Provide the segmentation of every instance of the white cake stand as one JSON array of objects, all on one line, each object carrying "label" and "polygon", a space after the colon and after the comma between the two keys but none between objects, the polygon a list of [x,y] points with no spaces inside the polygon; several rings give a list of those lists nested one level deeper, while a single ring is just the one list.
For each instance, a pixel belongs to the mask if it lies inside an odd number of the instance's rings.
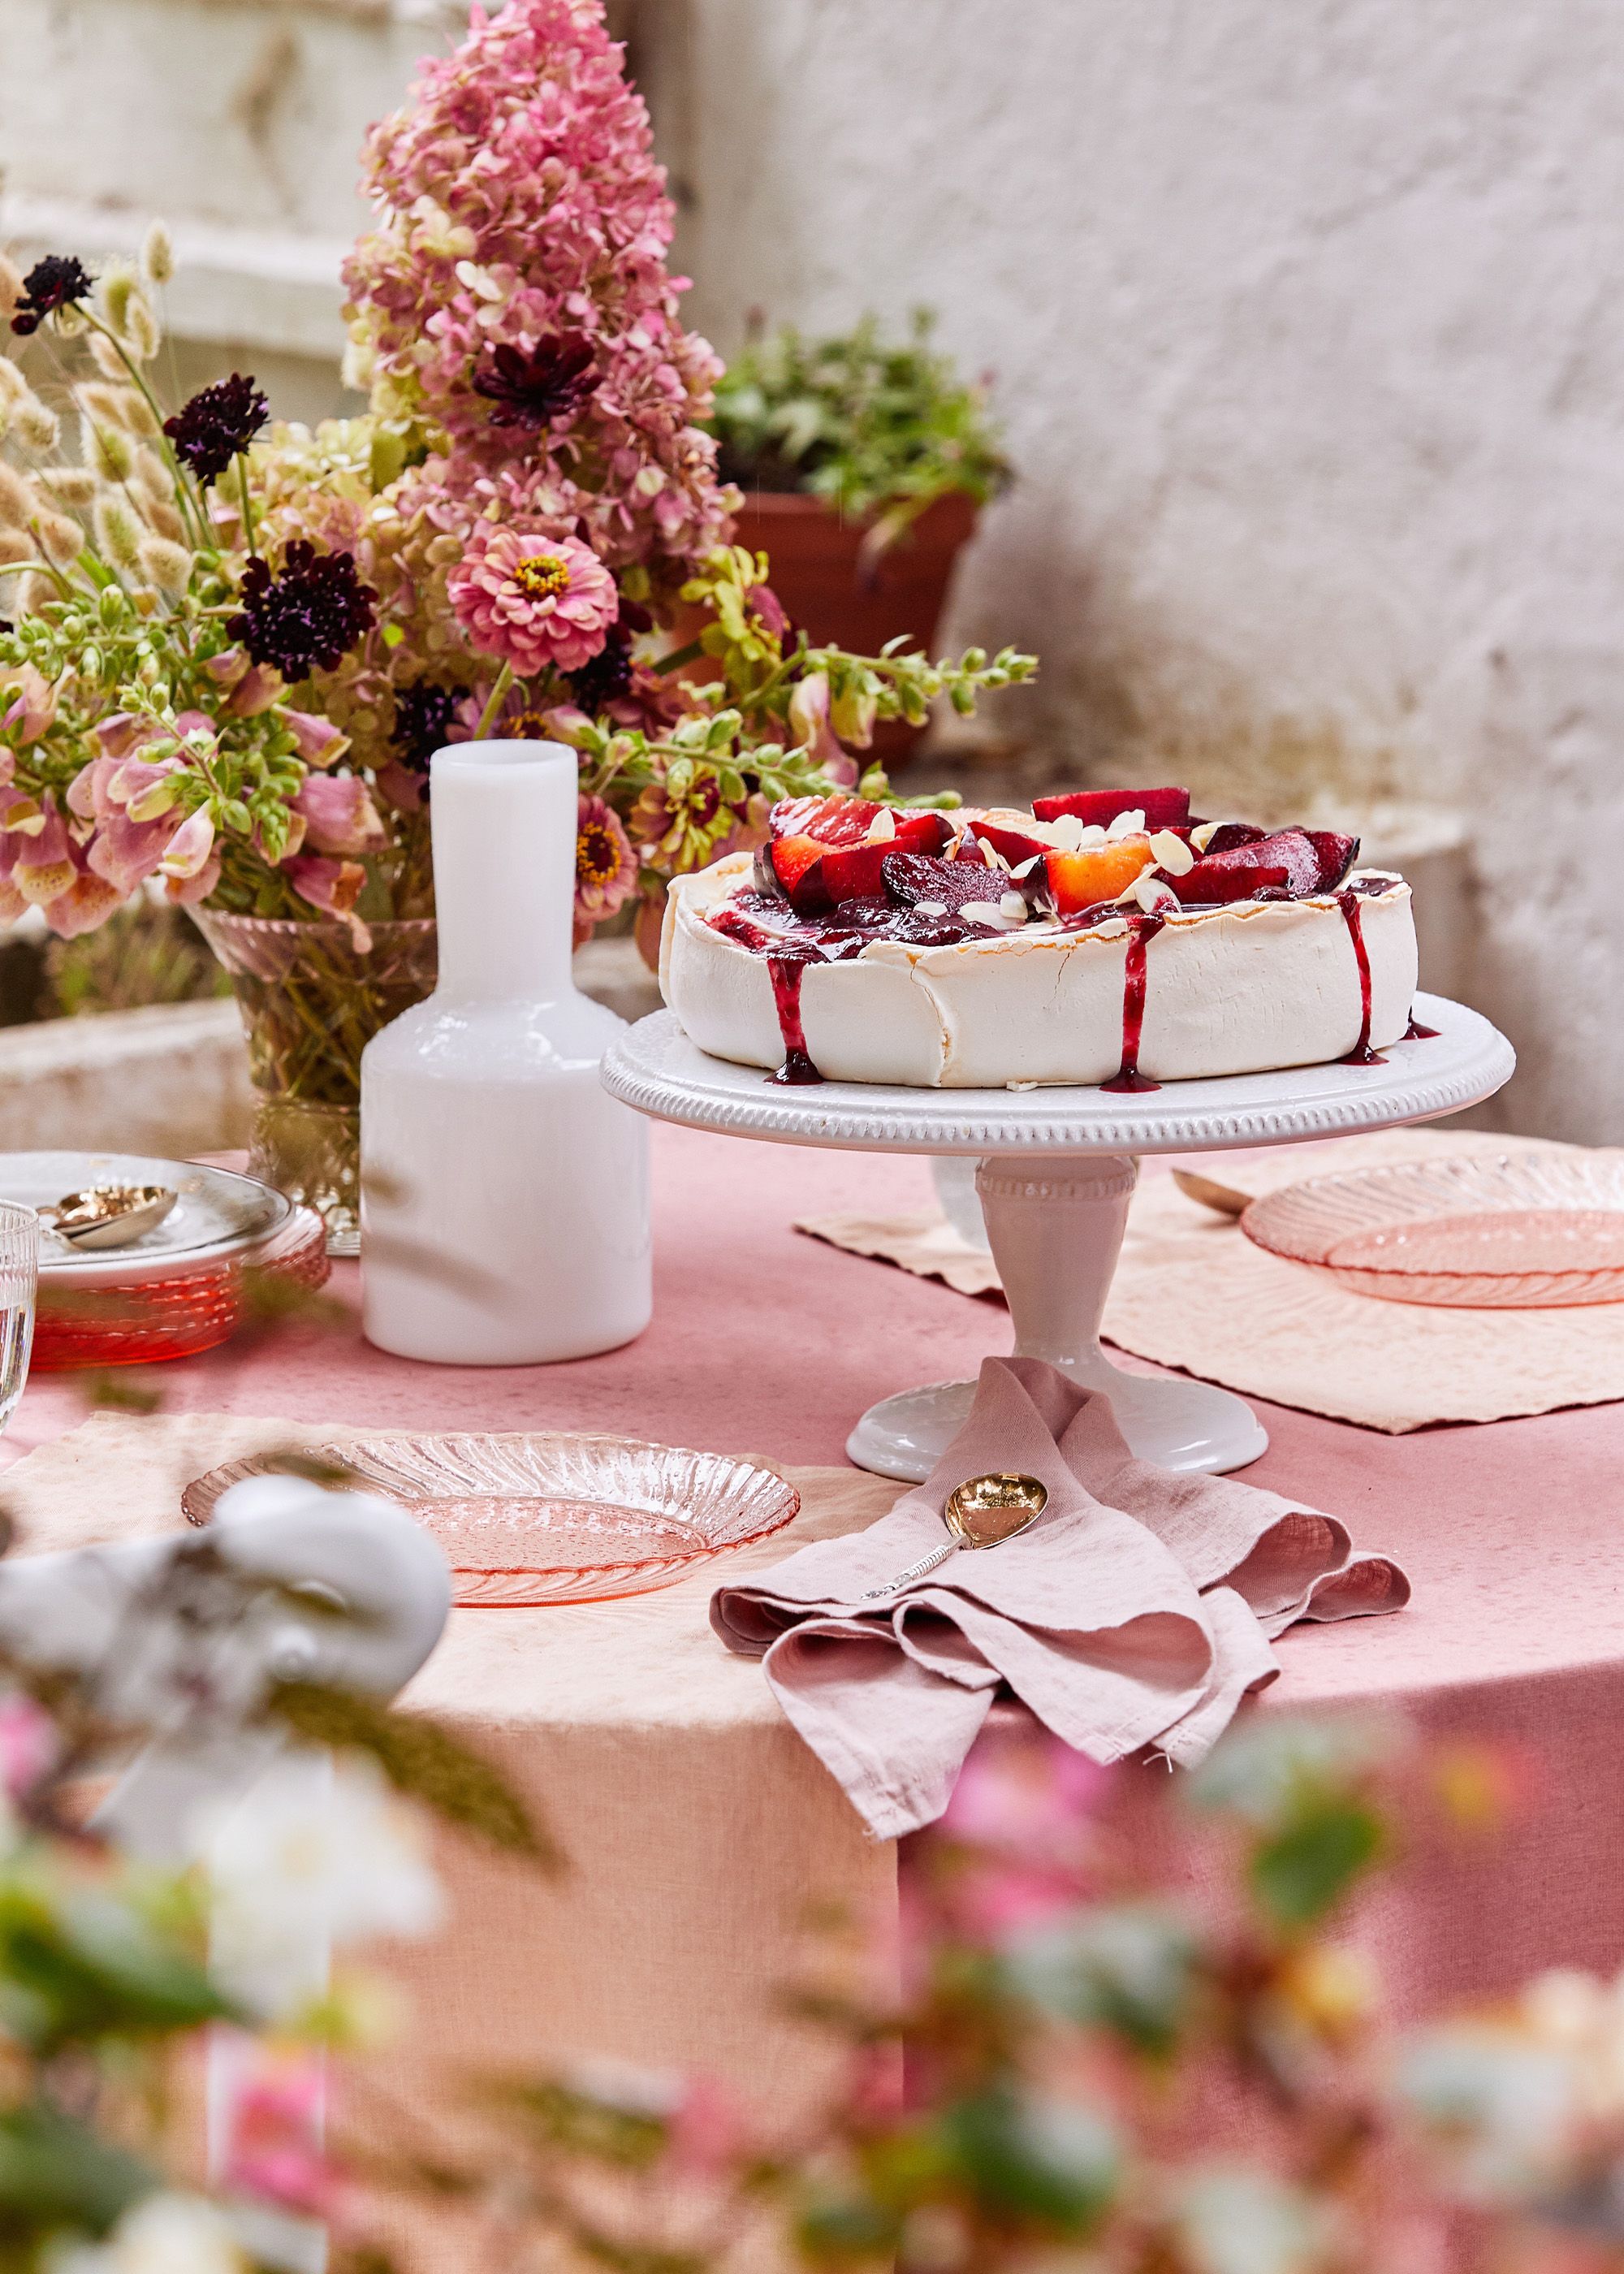
[{"label": "white cake stand", "polygon": [[[1380,1065],[1332,1065],[1171,1085],[1129,1096],[1087,1087],[1010,1090],[923,1089],[834,1082],[803,1088],[778,1088],[758,1068],[736,1065],[700,1052],[666,1011],[632,1027],[605,1057],[602,1077],[613,1094],[642,1112],[692,1126],[774,1141],[863,1150],[981,1156],[976,1179],[991,1247],[1013,1321],[1016,1353],[1047,1359],[1085,1384],[1106,1389],[1133,1451],[1173,1471],[1229,1471],[1256,1459],[1268,1441],[1252,1409],[1236,1395],[1202,1382],[1126,1374],[1101,1351],[1098,1328],[1121,1245],[1139,1154],[1281,1144],[1426,1120],[1475,1104],[1500,1089],[1515,1067],[1512,1046],[1479,1014],[1440,998],[1418,996],[1416,1017],[1437,1035],[1394,1045]],[[869,1408],[852,1432],[846,1451],[857,1465],[909,1482],[922,1480],[965,1418],[974,1384],[950,1382],[895,1395]]]}]

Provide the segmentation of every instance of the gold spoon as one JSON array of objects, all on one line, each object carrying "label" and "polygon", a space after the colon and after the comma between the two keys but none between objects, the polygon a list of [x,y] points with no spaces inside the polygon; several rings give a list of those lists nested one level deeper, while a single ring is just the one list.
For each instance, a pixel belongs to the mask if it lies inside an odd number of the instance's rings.
[{"label": "gold spoon", "polygon": [[1227,1186],[1196,1172],[1174,1168],[1171,1173],[1175,1183],[1185,1196],[1225,1216],[1238,1217],[1250,1204],[1254,1195]]},{"label": "gold spoon", "polygon": [[177,1193],[165,1186],[106,1184],[74,1192],[35,1211],[43,1222],[77,1249],[105,1249],[128,1245],[161,1224],[176,1205]]},{"label": "gold spoon", "polygon": [[885,1596],[936,1567],[962,1547],[978,1549],[1000,1545],[1029,1527],[1043,1511],[1049,1495],[1039,1479],[1020,1472],[997,1472],[969,1478],[951,1493],[944,1509],[944,1522],[953,1537],[883,1585],[867,1591],[860,1600],[868,1600]]}]

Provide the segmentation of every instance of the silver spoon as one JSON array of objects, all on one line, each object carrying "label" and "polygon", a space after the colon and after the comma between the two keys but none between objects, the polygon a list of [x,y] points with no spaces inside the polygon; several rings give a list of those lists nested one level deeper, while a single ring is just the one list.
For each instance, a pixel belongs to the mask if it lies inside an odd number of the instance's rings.
[{"label": "silver spoon", "polygon": [[127,1245],[158,1226],[173,1209],[177,1195],[172,1189],[160,1186],[107,1185],[95,1186],[69,1193],[55,1203],[36,1209],[41,1220],[77,1249],[106,1249]]},{"label": "silver spoon", "polygon": [[966,1480],[949,1497],[944,1510],[944,1522],[953,1537],[883,1585],[865,1591],[861,1601],[883,1597],[936,1568],[961,1548],[989,1548],[1011,1539],[1034,1523],[1047,1504],[1049,1493],[1039,1479],[1020,1472],[995,1472]]}]

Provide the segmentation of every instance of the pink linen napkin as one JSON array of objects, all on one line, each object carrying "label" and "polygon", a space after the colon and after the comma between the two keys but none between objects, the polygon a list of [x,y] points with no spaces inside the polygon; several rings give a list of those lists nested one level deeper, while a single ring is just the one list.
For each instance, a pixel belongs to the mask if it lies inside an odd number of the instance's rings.
[{"label": "pink linen napkin", "polygon": [[[1040,1359],[985,1359],[970,1417],[926,1481],[864,1532],[809,1544],[771,1570],[715,1591],[711,1623],[729,1649],[757,1657],[783,1709],[878,1838],[914,1831],[943,1813],[967,1752],[1000,1690],[1011,1691],[1067,1743],[1104,1764],[1150,1745],[1184,1766],[1201,1758],[1245,1696],[1279,1674],[1268,1639],[1297,1619],[1328,1620],[1400,1609],[1410,1598],[1409,1580],[1388,1558],[1355,1553],[1342,1523],[1265,1490],[1219,1477],[1174,1474],[1132,1457],[1104,1394],[1086,1389]],[[989,1550],[960,1550],[928,1574],[868,1604],[862,1599],[947,1540],[941,1510],[966,1479],[999,1470],[1035,1475],[1050,1495],[1041,1517],[1027,1531]]]}]

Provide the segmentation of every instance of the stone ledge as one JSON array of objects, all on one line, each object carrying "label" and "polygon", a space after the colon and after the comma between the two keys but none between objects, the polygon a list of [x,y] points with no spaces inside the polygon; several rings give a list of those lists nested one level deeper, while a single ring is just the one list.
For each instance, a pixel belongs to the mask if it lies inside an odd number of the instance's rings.
[{"label": "stone ledge", "polygon": [[184,1157],[197,1152],[233,1148],[246,1143],[251,1102],[246,1057],[235,1002],[221,1000],[55,1020],[0,1031],[0,1149],[118,1149]]}]

